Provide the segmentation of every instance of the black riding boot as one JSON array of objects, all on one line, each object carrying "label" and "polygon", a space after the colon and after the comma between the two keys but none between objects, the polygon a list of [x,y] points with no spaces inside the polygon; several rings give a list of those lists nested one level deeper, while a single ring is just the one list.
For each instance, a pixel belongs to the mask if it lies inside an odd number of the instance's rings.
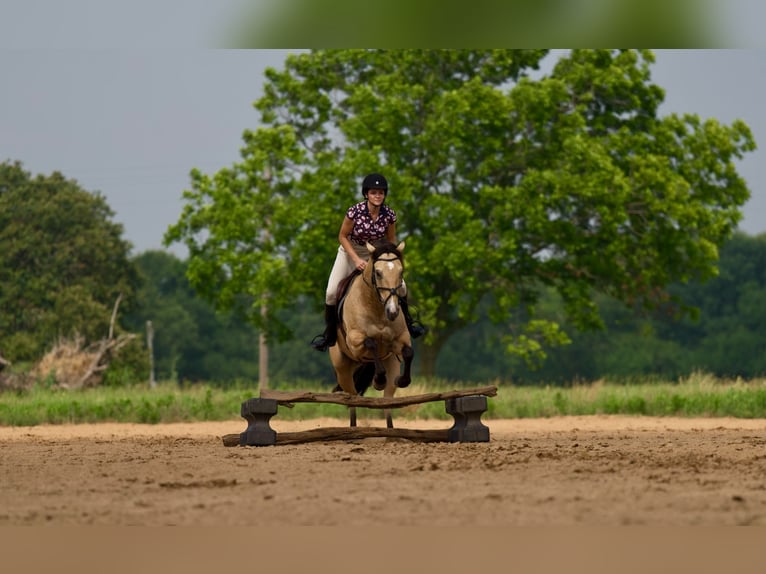
[{"label": "black riding boot", "polygon": [[312,341],[311,344],[315,349],[322,352],[327,351],[328,348],[336,344],[337,338],[337,328],[338,324],[337,315],[337,305],[325,305],[325,319],[326,327],[324,333],[315,337]]},{"label": "black riding boot", "polygon": [[410,314],[408,303],[406,297],[399,297],[400,306],[405,319],[408,330],[412,338],[415,339],[425,334],[427,330],[419,321],[414,321]]}]

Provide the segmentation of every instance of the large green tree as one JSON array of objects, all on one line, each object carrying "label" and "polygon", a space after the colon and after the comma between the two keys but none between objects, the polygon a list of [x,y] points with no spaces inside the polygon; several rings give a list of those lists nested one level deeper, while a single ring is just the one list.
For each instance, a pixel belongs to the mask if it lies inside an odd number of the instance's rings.
[{"label": "large green tree", "polygon": [[241,161],[210,176],[194,169],[180,220],[167,231],[166,242],[183,242],[190,251],[189,277],[197,290],[224,308],[246,300],[254,323],[274,334],[284,327],[276,312],[308,294],[319,307],[336,247],[336,236],[346,207],[359,199],[359,181],[366,172],[381,171],[390,179],[389,202],[399,214],[398,237],[407,241],[407,279],[413,300],[430,332],[417,351],[423,375],[433,374],[437,355],[451,335],[476,320],[480,302],[489,300],[488,316],[506,326],[506,348],[528,354],[566,339],[555,321],[537,319],[535,308],[543,288],[554,289],[563,301],[567,320],[583,330],[602,326],[594,296],[601,292],[631,305],[650,307],[666,300],[668,283],[715,275],[718,246],[733,233],[749,194],[734,161],[755,147],[750,131],[741,120],[728,126],[692,115],[658,116],[664,90],[651,83],[652,53],[647,51],[573,50],[560,58],[549,74],[538,72],[545,50],[337,50],[288,56],[283,70],[267,69],[263,96],[256,103],[262,125],[244,132]]},{"label": "large green tree", "polygon": [[129,308],[139,278],[128,257],[131,246],[123,237],[123,227],[112,220],[113,213],[101,195],[84,190],[76,181],[67,179],[60,173],[33,176],[18,162],[0,162],[0,349],[7,358],[20,361],[33,360],[60,337],[67,337],[77,333],[89,342],[107,337],[113,306],[121,293],[121,310]]}]

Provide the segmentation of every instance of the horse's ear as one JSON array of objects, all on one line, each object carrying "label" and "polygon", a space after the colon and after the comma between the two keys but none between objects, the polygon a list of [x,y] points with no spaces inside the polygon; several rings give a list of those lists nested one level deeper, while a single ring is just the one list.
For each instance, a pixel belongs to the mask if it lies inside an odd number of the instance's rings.
[{"label": "horse's ear", "polygon": [[405,242],[403,241],[401,241],[397,246],[396,248],[400,253],[403,252],[405,246]]},{"label": "horse's ear", "polygon": [[375,249],[375,248],[371,243],[367,242],[365,243],[366,247],[371,254],[374,253]]}]

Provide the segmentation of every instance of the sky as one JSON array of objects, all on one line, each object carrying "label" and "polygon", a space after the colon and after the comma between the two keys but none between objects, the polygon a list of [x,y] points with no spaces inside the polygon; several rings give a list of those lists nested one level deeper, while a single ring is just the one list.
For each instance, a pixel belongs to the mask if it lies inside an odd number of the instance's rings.
[{"label": "sky", "polygon": [[[290,49],[264,50],[213,49],[214,34],[231,22],[225,17],[242,4],[242,0],[222,0],[216,4],[201,0],[177,0],[152,2],[153,17],[149,23],[130,7],[147,3],[143,0],[116,3],[109,0],[71,0],[63,3],[38,0],[0,0],[0,161],[20,161],[31,174],[60,172],[89,191],[101,193],[115,213],[114,220],[122,224],[134,255],[150,249],[165,249],[161,241],[167,228],[178,220],[183,204],[181,193],[189,187],[189,171],[196,167],[209,174],[238,161],[243,131],[258,126],[258,112],[251,106],[261,95],[263,72],[269,66],[280,68]],[[760,148],[737,164],[752,193],[739,228],[752,235],[766,232],[766,94],[766,50],[744,35],[743,49],[656,50],[656,63],[652,69],[653,81],[667,92],[661,112],[693,113],[727,123],[740,118],[749,125]],[[168,250],[183,258],[187,255],[183,247],[175,244]]]}]

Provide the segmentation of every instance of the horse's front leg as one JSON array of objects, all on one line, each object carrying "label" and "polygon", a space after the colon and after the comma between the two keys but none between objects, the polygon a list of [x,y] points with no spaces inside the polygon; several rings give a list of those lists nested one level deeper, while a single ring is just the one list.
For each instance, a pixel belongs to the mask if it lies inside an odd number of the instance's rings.
[{"label": "horse's front leg", "polygon": [[384,389],[386,385],[386,369],[379,355],[377,342],[374,338],[368,337],[364,341],[365,348],[371,352],[374,360],[375,370],[375,376],[373,384],[374,388],[379,391]]},{"label": "horse's front leg", "polygon": [[404,371],[401,376],[397,377],[396,382],[396,386],[400,388],[406,388],[411,382],[411,367],[414,355],[414,351],[411,346],[405,345],[402,349],[401,354],[404,361]]}]

